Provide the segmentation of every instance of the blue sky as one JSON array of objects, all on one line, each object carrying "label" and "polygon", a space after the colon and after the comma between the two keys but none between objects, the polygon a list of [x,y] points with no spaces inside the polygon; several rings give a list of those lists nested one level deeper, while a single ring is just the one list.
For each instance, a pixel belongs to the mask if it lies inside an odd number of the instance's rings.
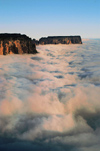
[{"label": "blue sky", "polygon": [[33,38],[39,39],[40,37],[57,35],[81,35],[83,39],[84,38],[100,38],[100,0],[0,0],[0,33],[20,33],[25,34]]}]

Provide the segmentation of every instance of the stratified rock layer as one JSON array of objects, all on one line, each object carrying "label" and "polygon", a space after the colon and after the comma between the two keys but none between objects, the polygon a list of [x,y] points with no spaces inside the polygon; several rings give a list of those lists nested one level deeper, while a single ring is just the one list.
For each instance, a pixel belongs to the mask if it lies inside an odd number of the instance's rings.
[{"label": "stratified rock layer", "polygon": [[0,55],[13,54],[25,54],[23,53],[33,54],[37,53],[36,48],[36,44],[33,43],[32,39],[25,35],[17,34],[0,34]]},{"label": "stratified rock layer", "polygon": [[82,44],[82,41],[80,36],[51,36],[47,37],[44,37],[39,40],[39,44],[43,44],[41,45],[48,44]]}]

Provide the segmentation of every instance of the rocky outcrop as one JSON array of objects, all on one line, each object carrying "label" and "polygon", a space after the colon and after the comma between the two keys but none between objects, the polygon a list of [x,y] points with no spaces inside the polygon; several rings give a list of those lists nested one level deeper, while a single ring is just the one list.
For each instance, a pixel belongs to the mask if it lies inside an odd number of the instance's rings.
[{"label": "rocky outcrop", "polygon": [[48,44],[82,44],[82,41],[80,36],[51,36],[47,37],[44,37],[39,40],[39,44],[43,44],[41,45]]},{"label": "rocky outcrop", "polygon": [[37,53],[36,46],[35,42],[34,44],[32,40],[32,39],[25,35],[17,34],[0,34],[0,55],[13,54],[25,54],[23,53],[33,54]]},{"label": "rocky outcrop", "polygon": [[35,39],[33,39],[33,43],[37,45],[39,45],[39,41]]}]

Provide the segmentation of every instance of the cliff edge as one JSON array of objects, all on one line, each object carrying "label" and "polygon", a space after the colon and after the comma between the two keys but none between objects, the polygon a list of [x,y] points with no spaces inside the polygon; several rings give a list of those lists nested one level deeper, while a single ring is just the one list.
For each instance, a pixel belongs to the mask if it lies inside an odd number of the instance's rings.
[{"label": "cliff edge", "polygon": [[37,53],[36,46],[37,45],[33,43],[32,39],[25,35],[17,34],[10,34],[4,33],[6,34],[0,34],[0,55],[13,54],[25,54],[23,53],[33,54]]},{"label": "cliff edge", "polygon": [[82,44],[82,41],[80,36],[51,36],[47,37],[43,37],[39,39],[39,44],[45,45],[43,44]]}]

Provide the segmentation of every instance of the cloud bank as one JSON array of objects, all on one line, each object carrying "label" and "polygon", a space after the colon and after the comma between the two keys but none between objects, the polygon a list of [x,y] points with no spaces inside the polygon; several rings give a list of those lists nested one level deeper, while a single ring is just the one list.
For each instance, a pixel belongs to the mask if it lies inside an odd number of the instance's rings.
[{"label": "cloud bank", "polygon": [[100,55],[99,48],[99,40],[85,41],[83,45],[54,45],[38,46],[37,48],[40,53],[33,55],[16,55],[0,56],[0,150],[9,151],[13,150],[17,151],[22,150],[29,151],[27,150],[46,151],[68,151],[99,151],[100,145],[99,146],[100,138],[100,75],[100,63],[99,59]]}]

